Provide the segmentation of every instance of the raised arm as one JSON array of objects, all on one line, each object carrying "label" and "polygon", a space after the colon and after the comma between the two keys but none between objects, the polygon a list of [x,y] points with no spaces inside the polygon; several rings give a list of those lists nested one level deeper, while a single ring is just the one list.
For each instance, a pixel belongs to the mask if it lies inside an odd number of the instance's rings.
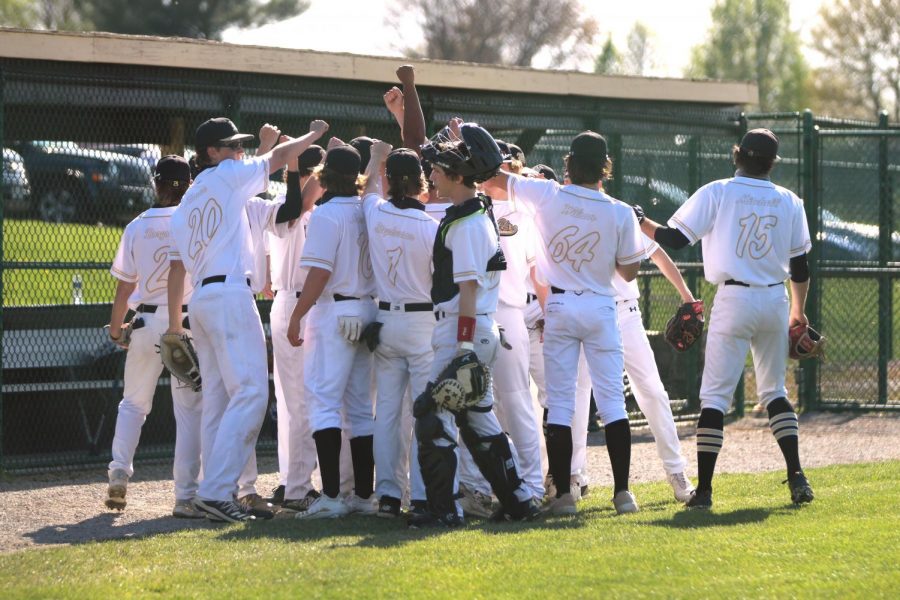
[{"label": "raised arm", "polygon": [[393,148],[390,144],[382,141],[376,141],[373,145],[370,151],[370,158],[365,175],[367,177],[365,189],[365,194],[371,194],[382,195],[382,180],[386,158]]},{"label": "raised arm", "polygon": [[262,155],[271,151],[276,145],[278,143],[281,132],[276,126],[266,123],[261,128],[259,132],[260,145],[257,154]]},{"label": "raised arm", "polygon": [[403,98],[403,93],[398,87],[394,86],[385,93],[383,97],[385,105],[396,121],[401,129],[401,139],[403,139],[404,113]]},{"label": "raised arm", "polygon": [[397,69],[397,75],[403,86],[403,124],[401,128],[404,146],[414,150],[418,153],[421,146],[426,143],[426,126],[423,112],[415,84],[415,71],[411,65],[403,65]]},{"label": "raised arm", "polygon": [[313,120],[310,125],[310,131],[305,135],[298,138],[289,140],[284,143],[277,146],[269,152],[263,155],[269,162],[269,172],[274,173],[297,157],[324,134],[328,129],[328,125],[325,121],[319,120]]}]

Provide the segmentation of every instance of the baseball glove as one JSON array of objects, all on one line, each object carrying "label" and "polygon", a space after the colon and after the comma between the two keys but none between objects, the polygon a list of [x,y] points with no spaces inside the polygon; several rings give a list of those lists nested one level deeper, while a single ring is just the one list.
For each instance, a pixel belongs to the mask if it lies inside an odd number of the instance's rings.
[{"label": "baseball glove", "polygon": [[431,391],[433,399],[439,408],[455,412],[460,411],[475,405],[485,397],[486,391],[490,383],[488,369],[485,365],[481,363],[474,352],[469,351],[456,356],[444,369],[439,376]]},{"label": "baseball glove", "polygon": [[789,328],[789,354],[790,358],[799,360],[810,358],[820,358],[824,359],[824,354],[826,338],[807,325],[803,324],[798,324]]},{"label": "baseball glove", "polygon": [[190,338],[185,334],[165,333],[160,336],[159,351],[162,362],[172,375],[195,392],[201,390],[201,379],[198,359]]},{"label": "baseball glove", "polygon": [[132,325],[134,323],[130,322],[122,326],[119,338],[113,339],[109,334],[110,325],[105,325],[104,328],[111,342],[120,348],[126,350],[129,348],[133,330]]},{"label": "baseball glove", "polygon": [[665,339],[676,351],[681,352],[687,351],[702,335],[704,324],[704,305],[702,299],[682,304],[678,309],[675,315],[668,321],[665,331]]}]

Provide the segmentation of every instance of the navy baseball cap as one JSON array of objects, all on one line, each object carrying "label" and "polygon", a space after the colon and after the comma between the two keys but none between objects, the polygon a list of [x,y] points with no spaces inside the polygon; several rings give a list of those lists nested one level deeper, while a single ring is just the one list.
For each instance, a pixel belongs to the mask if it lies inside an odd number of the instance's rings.
[{"label": "navy baseball cap", "polygon": [[572,140],[570,147],[570,156],[576,157],[580,160],[586,160],[595,159],[596,161],[606,163],[608,152],[607,142],[603,136],[595,132],[589,130],[581,133]]},{"label": "navy baseball cap", "polygon": [[772,131],[764,128],[759,128],[748,131],[743,137],[740,144],[740,151],[750,157],[768,158],[772,158],[776,159],[780,158],[777,153],[778,152],[779,140]]},{"label": "navy baseball cap", "polygon": [[399,148],[392,151],[388,156],[386,162],[386,174],[388,178],[399,177],[408,177],[412,179],[418,179],[423,173],[422,165],[417,154],[413,150],[405,148]]},{"label": "navy baseball cap", "polygon": [[369,163],[371,152],[371,148],[375,140],[366,136],[359,136],[350,141],[349,145],[356,149],[360,156],[361,162],[359,170],[360,173],[364,173]]},{"label": "navy baseball cap", "polygon": [[195,133],[195,148],[203,148],[211,146],[220,146],[234,142],[252,140],[255,136],[251,134],[242,134],[230,119],[223,117],[209,119],[198,127]]},{"label": "navy baseball cap", "polygon": [[155,168],[154,179],[157,181],[166,181],[171,182],[177,188],[179,183],[185,183],[191,181],[192,177],[191,165],[182,156],[174,155],[168,155],[161,158],[157,163]]},{"label": "navy baseball cap", "polygon": [[353,147],[347,144],[345,144],[329,149],[325,155],[324,168],[331,170],[339,174],[349,176],[359,174],[361,161],[360,153]]},{"label": "navy baseball cap", "polygon": [[322,163],[326,155],[325,151],[320,145],[312,145],[299,155],[299,169],[311,169]]},{"label": "navy baseball cap", "polygon": [[500,151],[503,162],[509,162],[513,157],[511,153],[510,145],[506,142],[502,140],[496,139],[495,140]]},{"label": "navy baseball cap", "polygon": [[509,153],[512,159],[517,160],[525,164],[525,156],[523,150],[517,145],[512,143],[508,143]]},{"label": "navy baseball cap", "polygon": [[556,173],[551,167],[542,164],[538,164],[533,167],[534,170],[544,176],[544,178],[548,180],[559,181]]}]

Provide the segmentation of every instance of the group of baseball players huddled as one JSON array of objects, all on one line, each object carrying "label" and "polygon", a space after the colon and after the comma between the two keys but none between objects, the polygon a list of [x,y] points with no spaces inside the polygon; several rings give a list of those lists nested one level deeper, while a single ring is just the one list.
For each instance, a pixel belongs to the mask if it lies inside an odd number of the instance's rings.
[{"label": "group of baseball players huddled", "polygon": [[[753,354],[759,398],[786,463],[791,500],[801,504],[814,498],[799,461],[797,416],[786,397],[785,376],[790,326],[804,326],[810,240],[802,202],[790,191],[771,183],[768,176],[777,159],[778,140],[769,130],[751,130],[733,150],[736,176],[704,185],[662,226],[644,217],[642,210],[606,195],[602,183],[613,174],[605,138],[589,130],[573,138],[561,177],[544,165],[529,166],[520,147],[498,140],[477,124],[455,119],[428,139],[411,66],[402,66],[384,100],[400,127],[405,149],[367,138],[316,145],[329,128],[323,120],[312,121],[308,134],[292,139],[268,123],[260,131],[257,155],[246,157],[242,144],[251,139],[226,118],[208,119],[195,132],[195,159],[166,155],[155,167],[157,202],[126,227],[110,272],[119,279],[108,332],[112,341],[127,348],[123,399],[118,407],[106,507],[123,510],[139,437],[163,367],[157,347],[163,337],[186,340],[195,352],[200,374],[184,383],[171,377],[176,431],[173,516],[237,522],[290,514],[299,519],[339,518],[356,512],[394,519],[405,512],[411,527],[459,527],[464,515],[499,520],[531,520],[543,515],[572,515],[587,490],[586,449],[592,391],[603,428],[613,479],[612,502],[618,514],[640,510],[629,484],[631,433],[623,392],[624,371],[655,439],[657,450],[675,498],[691,508],[711,508],[713,468],[723,443],[723,424],[750,349]],[[641,318],[636,280],[641,261],[650,258],[681,297],[684,318],[702,321],[704,310],[661,245],[676,249],[702,240],[705,277],[718,288],[707,334],[697,438],[697,487],[689,481],[673,416]],[[258,494],[255,448],[270,398],[267,341],[255,300],[260,292],[272,298],[270,322],[277,418],[279,485],[268,498]],[[263,197],[272,175],[285,167],[286,192],[273,200]]]}]

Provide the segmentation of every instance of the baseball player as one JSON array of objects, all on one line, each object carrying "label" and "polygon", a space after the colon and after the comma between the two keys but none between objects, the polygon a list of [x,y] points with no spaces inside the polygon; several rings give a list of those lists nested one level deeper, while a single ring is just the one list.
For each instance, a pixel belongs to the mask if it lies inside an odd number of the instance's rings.
[{"label": "baseball player", "polygon": [[[697,427],[698,485],[687,507],[705,509],[712,506],[712,481],[716,459],[723,443],[723,423],[745,364],[748,349],[752,351],[759,399],[767,408],[770,427],[784,456],[792,501],[799,504],[813,501],[813,491],[802,470],[799,457],[797,415],[786,398],[785,375],[788,346],[787,327],[807,323],[805,304],[809,283],[807,256],[811,243],[802,201],[792,192],[768,180],[777,159],[778,138],[768,129],[755,129],[746,133],[739,146],[733,147],[733,159],[737,170],[733,178],[715,181],[702,187],[671,217],[666,228],[640,215],[643,232],[661,244],[675,249],[703,240],[704,277],[718,287],[710,319],[700,394],[701,412]],[[783,282],[789,277],[791,292],[789,299]]]},{"label": "baseball player", "polygon": [[[242,143],[254,136],[240,133],[230,119],[216,118],[202,123],[194,135],[198,166],[202,169],[172,216],[171,226],[176,248],[170,252],[169,305],[169,333],[181,333],[180,316],[171,304],[172,298],[182,298],[182,274],[189,271],[194,291],[191,301],[191,326],[203,379],[202,447],[204,475],[194,504],[212,520],[234,522],[253,520],[253,515],[234,500],[238,479],[253,452],[268,400],[268,373],[264,334],[250,286],[254,264],[247,206],[248,199],[268,187],[268,176],[295,158],[329,128],[324,121],[312,121],[309,134],[280,145],[268,153],[249,159],[244,158]],[[285,222],[300,216],[299,202],[294,205],[285,204],[277,211],[276,222]]]},{"label": "baseball player", "polygon": [[[480,362],[490,367],[496,359],[499,332],[492,316],[497,307],[500,272],[506,267],[488,197],[476,195],[475,184],[492,177],[502,160],[495,141],[485,130],[473,123],[460,126],[460,140],[436,140],[423,147],[422,156],[432,164],[432,177],[439,196],[453,202],[439,226],[433,249],[434,272],[431,291],[437,321],[432,338],[435,357],[430,374],[433,382],[455,356],[475,354]],[[454,501],[457,458],[456,443],[458,433],[503,506],[498,517],[505,514],[515,519],[532,518],[540,511],[520,477],[512,446],[492,411],[493,394],[489,386],[483,399],[475,406],[454,414],[436,407],[428,391],[418,397],[414,407],[420,464],[428,501],[428,514],[414,516],[409,523],[414,527],[433,525],[453,527],[462,523],[459,510]]]},{"label": "baseball player", "polygon": [[572,184],[564,186],[552,181],[523,177],[502,172],[500,178],[507,178],[516,199],[535,211],[535,223],[542,241],[538,259],[538,273],[549,283],[551,292],[545,307],[544,356],[548,406],[547,447],[549,467],[558,492],[546,509],[552,514],[573,514],[577,511],[574,497],[570,492],[570,474],[573,444],[572,423],[576,408],[576,378],[579,353],[583,346],[600,415],[605,424],[606,440],[614,477],[614,505],[618,513],[637,512],[638,506],[628,487],[631,439],[630,428],[622,397],[622,373],[624,365],[621,338],[616,320],[613,279],[616,272],[628,282],[634,279],[645,251],[640,239],[637,220],[626,205],[603,193],[602,182],[609,174],[610,166],[605,138],[587,130],[573,140],[565,162]]},{"label": "baseball player", "polygon": [[[305,391],[323,486],[322,495],[295,517],[303,519],[337,518],[355,512],[374,514],[377,509],[374,496],[373,418],[371,392],[371,355],[364,345],[357,343],[364,328],[374,320],[376,308],[373,300],[375,288],[360,197],[360,154],[350,145],[337,145],[328,150],[318,181],[325,191],[310,219],[300,265],[308,270],[303,290],[290,317],[287,336],[293,347],[306,343],[304,354]],[[354,474],[354,492],[344,499],[340,497],[340,460],[342,426],[348,430]],[[308,314],[303,338],[299,323]]]},{"label": "baseball player", "polygon": [[[271,332],[274,360],[274,376],[278,425],[279,488],[275,491],[273,500],[282,506],[283,510],[294,512],[305,510],[320,495],[311,485],[311,476],[316,467],[316,452],[309,423],[309,416],[303,392],[303,347],[293,347],[287,339],[287,329],[290,316],[301,294],[307,270],[299,268],[311,212],[307,207],[297,224],[293,226],[286,237],[269,236],[272,288],[275,294],[270,315]],[[287,178],[288,190],[301,190],[325,155],[324,149],[315,144],[301,154],[296,168],[289,167]]]},{"label": "baseball player", "polygon": [[[398,465],[406,463],[413,429],[405,427],[404,414],[411,414],[411,404],[406,393],[407,385],[411,386],[412,397],[417,397],[426,389],[433,360],[433,353],[430,342],[435,324],[433,304],[430,297],[432,248],[437,230],[437,222],[425,213],[425,206],[417,198],[427,188],[418,155],[412,150],[402,148],[392,152],[389,144],[377,142],[372,146],[363,205],[378,299],[377,329],[368,343],[375,346],[374,355],[377,390],[374,448],[377,479],[376,493],[379,498],[378,516],[399,517],[406,477],[398,478]],[[425,492],[414,453],[410,463],[411,499],[424,499]],[[388,182],[388,201],[381,197],[382,166]]]},{"label": "baseball player", "polygon": [[[190,166],[181,156],[164,156],[156,165],[154,178],[158,201],[126,226],[111,268],[111,274],[118,279],[109,330],[110,339],[128,350],[125,363],[123,400],[119,404],[109,472],[108,496],[105,503],[109,509],[125,509],[127,482],[133,475],[133,460],[142,426],[151,409],[154,395],[163,366],[155,348],[159,336],[168,328],[167,281],[169,274],[168,252],[171,245],[170,219],[191,181]],[[200,394],[181,384],[172,376],[171,386],[176,427],[176,439],[173,471],[175,494],[174,517],[202,519],[203,513],[193,507],[200,475],[200,431],[201,403]],[[178,304],[179,315],[185,312],[192,288],[187,281],[183,287],[184,293]],[[122,324],[128,308],[136,310],[131,324]],[[127,329],[131,329],[129,342],[123,340]]]}]

